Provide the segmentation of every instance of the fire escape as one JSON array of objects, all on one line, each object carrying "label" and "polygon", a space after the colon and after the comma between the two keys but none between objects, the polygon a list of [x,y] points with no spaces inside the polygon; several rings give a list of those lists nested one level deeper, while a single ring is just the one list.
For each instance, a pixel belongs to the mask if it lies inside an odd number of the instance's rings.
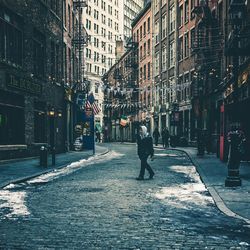
[{"label": "fire escape", "polygon": [[72,41],[75,49],[75,51],[78,56],[78,70],[79,82],[74,85],[74,89],[81,92],[87,93],[88,91],[89,86],[88,82],[84,76],[85,61],[84,60],[84,47],[87,46],[88,40],[88,35],[86,31],[85,27],[83,27],[83,22],[82,17],[83,13],[83,9],[87,7],[87,0],[74,0],[73,2],[74,6],[74,10],[78,13],[78,23],[75,23],[74,28],[75,32],[74,32]]},{"label": "fire escape", "polygon": [[204,3],[194,8],[193,12],[196,16],[196,23],[194,40],[192,46],[192,51],[195,56],[195,69],[196,67],[195,78],[199,80],[194,83],[193,93],[195,97],[201,94],[211,94],[217,90],[219,82],[220,71],[220,67],[221,63],[220,59],[223,55],[223,35],[220,29],[220,25],[218,20],[214,13],[212,13],[210,7],[207,3]]},{"label": "fire escape", "polygon": [[214,3],[206,1],[200,1],[200,4],[193,9],[193,13],[196,19],[195,31],[192,37],[192,53],[194,54],[195,62],[195,72],[193,73],[192,90],[192,102],[197,121],[197,127],[200,131],[203,129],[207,129],[209,134],[210,132],[215,130],[211,124],[214,119],[213,113],[215,100],[216,100],[216,95],[220,90],[221,65],[223,58],[223,36],[218,15],[216,11],[218,6]]},{"label": "fire escape", "polygon": [[126,86],[127,88],[131,88],[133,89],[129,102],[133,104],[131,110],[130,109],[131,114],[135,115],[138,111],[139,107],[138,103],[139,101],[139,92],[137,88],[138,86],[138,68],[139,64],[138,59],[139,61],[138,54],[138,42],[133,41],[131,37],[126,46],[126,48],[128,52],[128,56],[125,62],[125,70],[130,72],[129,73],[129,77],[128,77]]}]

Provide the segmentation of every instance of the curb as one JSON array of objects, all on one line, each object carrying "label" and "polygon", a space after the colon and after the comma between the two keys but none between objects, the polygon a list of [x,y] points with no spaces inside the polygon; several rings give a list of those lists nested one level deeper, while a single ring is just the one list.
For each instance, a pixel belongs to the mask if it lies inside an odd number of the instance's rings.
[{"label": "curb", "polygon": [[195,167],[203,183],[206,187],[213,199],[215,203],[219,210],[225,214],[230,217],[236,218],[244,221],[248,224],[250,224],[250,220],[244,217],[243,217],[229,209],[225,204],[223,200],[217,192],[214,187],[207,184],[205,183],[208,183],[207,179],[203,171],[200,167],[196,160],[191,157],[185,150],[173,148],[168,148],[171,150],[175,150],[180,152],[185,153],[191,162]]},{"label": "curb", "polygon": [[[0,189],[4,189],[7,186],[11,184],[16,184],[27,181],[31,179],[35,178],[44,174],[46,174],[52,172],[57,169],[61,169],[65,167],[71,163],[66,163],[68,164],[64,164],[57,167],[55,167],[51,169],[44,170],[38,173],[32,175],[17,179],[7,182],[0,186]],[[102,156],[107,154],[110,150],[108,148],[103,152],[95,155],[96,156]],[[93,156],[93,155],[91,155],[81,159],[86,159],[86,160]]]}]

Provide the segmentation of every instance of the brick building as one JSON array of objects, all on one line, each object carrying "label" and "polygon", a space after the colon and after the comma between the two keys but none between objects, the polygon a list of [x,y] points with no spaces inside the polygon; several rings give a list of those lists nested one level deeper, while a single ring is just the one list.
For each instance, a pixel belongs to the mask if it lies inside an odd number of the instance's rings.
[{"label": "brick building", "polygon": [[64,87],[62,84],[62,41],[63,34],[62,26],[62,6],[61,1],[57,0],[31,0],[27,1],[11,0],[1,0],[0,3],[0,155],[1,159],[10,157],[14,158],[16,157],[33,155],[38,152],[41,144],[47,143],[55,147],[57,152],[64,151],[65,147],[64,118],[65,120],[64,105]]},{"label": "brick building", "polygon": [[178,3],[178,31],[179,29],[178,36],[178,86],[177,84],[178,93],[177,97],[179,114],[178,135],[182,137],[185,137],[187,141],[194,140],[195,134],[194,135],[195,122],[193,113],[192,109],[191,98],[191,82],[194,74],[195,68],[195,61],[194,52],[190,47],[194,45],[195,31],[195,25],[196,21],[195,16],[192,12],[198,2],[194,0],[189,1],[179,0]]},{"label": "brick building", "polygon": [[152,46],[152,39],[153,35],[152,24],[152,20],[151,1],[148,1],[142,10],[134,20],[132,24],[132,29],[133,41],[138,43],[138,51],[139,63],[138,67],[139,71],[139,81],[138,86],[140,91],[139,98],[139,102],[141,106],[141,109],[139,113],[139,121],[146,122],[149,129],[150,129],[150,114],[152,107],[152,101],[153,79],[153,71],[152,67],[153,67],[152,63],[153,59]]},{"label": "brick building", "polygon": [[[138,81],[138,43],[131,41],[127,43],[126,51],[102,78],[105,85],[104,100],[104,137],[105,141],[135,141],[135,136],[138,125],[139,118],[138,113],[139,109],[138,98],[139,100]],[[122,116],[127,118],[127,126],[120,126],[120,121]]]}]

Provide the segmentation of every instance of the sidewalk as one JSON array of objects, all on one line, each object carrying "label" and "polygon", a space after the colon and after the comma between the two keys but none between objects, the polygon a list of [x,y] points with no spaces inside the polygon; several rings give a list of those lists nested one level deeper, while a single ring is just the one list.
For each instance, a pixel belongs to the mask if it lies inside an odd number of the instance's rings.
[{"label": "sidewalk", "polygon": [[227,164],[221,161],[213,154],[206,154],[202,157],[197,157],[197,149],[188,147],[184,148],[176,147],[178,148],[171,148],[174,150],[180,150],[188,154],[189,157],[196,167],[202,179],[208,190],[212,196],[216,204],[221,211],[230,216],[236,217],[244,220],[250,224],[250,164],[248,163],[242,162],[240,168],[240,176],[242,180],[242,186],[233,188],[225,187],[225,180],[227,176]]},{"label": "sidewalk", "polygon": [[[87,151],[73,151],[56,155],[56,165],[51,167],[51,155],[49,156],[48,163],[48,167],[39,167],[39,158],[26,159],[22,159],[6,161],[0,161],[0,189],[9,184],[17,182],[37,176],[54,170],[55,169],[61,168],[71,163],[79,160],[88,158],[93,155],[92,149]],[[96,146],[96,155],[101,155],[107,153],[108,151],[107,147],[103,146]]]}]

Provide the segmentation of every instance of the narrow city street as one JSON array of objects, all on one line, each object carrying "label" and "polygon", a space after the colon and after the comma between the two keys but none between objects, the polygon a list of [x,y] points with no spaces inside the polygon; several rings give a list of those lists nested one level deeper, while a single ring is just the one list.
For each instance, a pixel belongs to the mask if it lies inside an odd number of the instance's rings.
[{"label": "narrow city street", "polygon": [[250,228],[241,221],[227,216],[218,210],[195,169],[185,154],[174,150],[155,149],[155,161],[149,161],[155,172],[155,178],[147,181],[147,172],[144,181],[135,180],[139,172],[139,162],[134,144],[121,144],[117,143],[108,145],[110,150],[108,154],[76,162],[66,167],[16,185],[11,184],[4,189],[0,190],[0,249],[249,249],[250,239]]}]

